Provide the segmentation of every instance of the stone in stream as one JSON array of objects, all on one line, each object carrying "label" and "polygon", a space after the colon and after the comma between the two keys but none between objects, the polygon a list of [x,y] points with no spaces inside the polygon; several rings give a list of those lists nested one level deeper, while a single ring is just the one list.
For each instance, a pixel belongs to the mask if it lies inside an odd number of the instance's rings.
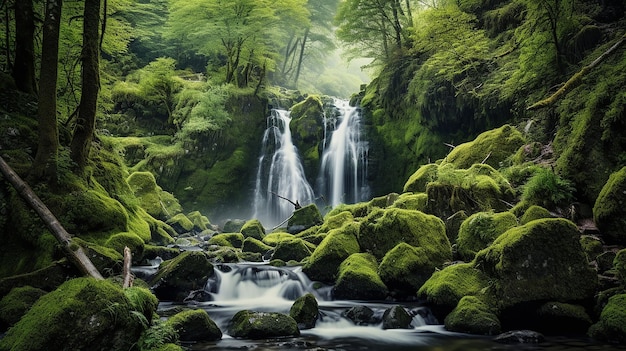
[{"label": "stone in stream", "polygon": [[384,313],[382,321],[383,322],[382,329],[410,329],[411,327],[412,318],[404,308],[400,304],[387,309]]},{"label": "stone in stream", "polygon": [[212,341],[219,340],[223,337],[221,331],[205,310],[199,309],[195,310],[188,310],[176,314],[167,320],[167,324],[173,328],[177,332],[180,341]]},{"label": "stone in stream", "polygon": [[513,330],[515,331],[510,331],[497,335],[493,340],[500,343],[507,344],[535,344],[543,342],[545,338],[542,334],[534,331],[528,330]]},{"label": "stone in stream", "polygon": [[161,300],[182,302],[191,292],[203,288],[210,276],[214,275],[214,268],[210,261],[206,253],[199,251],[188,251],[171,260],[166,261],[161,264],[157,273],[150,282],[156,296]]},{"label": "stone in stream", "polygon": [[297,299],[293,304],[290,310],[290,315],[297,322],[300,329],[309,329],[314,327],[318,318],[319,314],[319,310],[317,301],[313,294],[309,293]]},{"label": "stone in stream", "polygon": [[299,336],[300,334],[296,321],[290,316],[284,314],[272,312],[258,312],[247,310],[243,310],[235,314],[230,321],[228,329],[228,333],[231,337],[250,339],[262,339],[280,337],[286,337]]},{"label": "stone in stream", "polygon": [[376,318],[375,314],[373,310],[367,306],[363,305],[358,305],[360,306],[355,306],[343,312],[342,316],[350,320],[357,325],[368,325],[373,324],[380,323],[380,319]]}]

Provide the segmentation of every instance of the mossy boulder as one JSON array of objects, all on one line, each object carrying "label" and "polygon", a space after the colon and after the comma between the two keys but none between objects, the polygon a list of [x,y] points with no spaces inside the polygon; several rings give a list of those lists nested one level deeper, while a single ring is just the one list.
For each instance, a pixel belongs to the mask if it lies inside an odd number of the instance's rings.
[{"label": "mossy boulder", "polygon": [[330,217],[342,212],[347,211],[351,213],[354,218],[360,218],[365,217],[370,213],[371,207],[368,202],[359,202],[361,203],[349,204],[340,204],[335,207],[326,214],[326,217]]},{"label": "mossy boulder", "polygon": [[374,210],[360,226],[358,239],[361,250],[371,252],[377,259],[382,259],[386,253],[400,243],[406,243],[412,246],[422,248],[423,253],[434,267],[452,258],[451,246],[445,233],[445,225],[439,218],[416,211],[394,208],[382,210]]},{"label": "mossy boulder", "polygon": [[[581,246],[586,254],[589,261],[596,261],[596,258],[604,253],[604,246],[601,240],[597,236],[589,235],[581,235],[580,242]],[[599,262],[597,262],[599,271],[602,272],[607,269],[602,269],[603,265]]]},{"label": "mossy boulder", "polygon": [[441,270],[434,273],[422,286],[418,291],[418,297],[423,298],[432,306],[433,310],[438,317],[443,317],[453,310],[464,296],[476,296],[483,299],[484,290],[489,284],[489,277],[480,270],[474,267],[472,263],[460,263],[448,266]]},{"label": "mossy boulder", "polygon": [[626,167],[624,167],[611,175],[598,196],[593,207],[593,214],[595,222],[603,237],[607,243],[626,244],[626,172]]},{"label": "mossy boulder", "polygon": [[384,256],[378,268],[378,274],[387,287],[392,291],[398,292],[403,295],[412,296],[434,272],[437,266],[428,259],[428,254],[420,247],[414,247],[406,243],[399,243]]},{"label": "mossy boulder", "polygon": [[498,317],[491,307],[476,296],[465,296],[460,300],[458,304],[452,312],[445,317],[444,324],[446,329],[451,331],[465,333],[483,335],[498,335],[501,331],[501,325]]},{"label": "mossy boulder", "polygon": [[256,239],[261,240],[263,239],[266,233],[264,228],[261,222],[257,219],[253,219],[246,222],[241,228],[240,233],[246,238],[252,238]]},{"label": "mossy boulder", "polygon": [[306,229],[323,223],[323,219],[319,210],[315,204],[310,204],[295,210],[292,215],[288,221],[287,230],[291,233],[297,233]]},{"label": "mossy boulder", "polygon": [[519,221],[521,225],[527,224],[531,221],[538,219],[547,218],[553,218],[552,214],[546,209],[538,205],[532,205],[526,209],[521,217]]},{"label": "mossy boulder", "polygon": [[128,299],[133,310],[144,316],[147,321],[152,321],[154,316],[155,316],[159,301],[153,293],[147,287],[143,287],[139,285],[146,285],[146,283],[139,280],[135,280],[135,286],[128,287],[123,290],[125,295]]},{"label": "mossy boulder", "polygon": [[[98,270],[104,276],[120,274],[123,263],[123,252],[121,253],[115,248],[113,248],[107,244],[107,246],[102,246],[89,242],[83,240],[79,238],[73,238],[71,243],[78,245],[84,249],[87,256]],[[139,253],[139,257],[143,257],[144,246],[143,241]]]},{"label": "mossy boulder", "polygon": [[290,240],[284,240],[278,243],[274,250],[272,257],[274,259],[280,259],[286,261],[294,260],[295,261],[300,261],[305,258],[310,256],[312,251],[307,242],[299,238],[294,238]]},{"label": "mossy boulder", "polygon": [[461,224],[465,221],[468,217],[465,211],[461,210],[453,214],[445,219],[446,234],[451,244],[455,244],[457,240]]},{"label": "mossy boulder", "polygon": [[267,234],[262,240],[262,242],[273,247],[274,247],[284,240],[292,240],[297,237],[292,234],[287,233],[283,232],[274,232]]},{"label": "mossy boulder", "polygon": [[426,191],[427,184],[437,179],[438,169],[439,165],[431,163],[422,166],[410,176],[404,186],[403,191],[404,192],[422,193]]},{"label": "mossy boulder", "polygon": [[610,297],[607,304],[602,310],[599,321],[589,329],[588,334],[593,338],[607,342],[618,344],[622,344],[626,343],[626,294],[620,294]]},{"label": "mossy boulder", "polygon": [[621,249],[623,250],[618,251],[613,260],[613,266],[616,271],[617,271],[619,279],[621,280],[621,284],[626,286],[626,249]]},{"label": "mossy boulder", "polygon": [[264,254],[273,249],[274,248],[266,244],[259,240],[252,237],[248,237],[244,239],[242,249],[243,252],[250,252]]},{"label": "mossy boulder", "polygon": [[228,219],[225,223],[223,227],[222,231],[226,233],[231,233],[240,232],[241,228],[245,225],[246,221],[241,219]]},{"label": "mossy boulder", "polygon": [[20,321],[11,328],[0,342],[0,350],[42,350],[46,349],[65,350],[130,350],[145,327],[142,321],[133,314],[134,309],[121,288],[107,281],[84,278],[76,278],[66,282],[57,289],[41,297],[37,301]]},{"label": "mossy boulder", "polygon": [[121,232],[126,231],[129,220],[129,214],[120,202],[110,197],[104,192],[92,190],[73,193],[65,198],[64,206],[68,208],[64,217],[68,219],[63,223],[68,231],[77,233],[78,235],[90,233]]},{"label": "mossy boulder", "polygon": [[139,199],[140,205],[147,213],[156,218],[167,218],[167,213],[162,202],[161,195],[162,189],[157,185],[155,177],[152,173],[143,171],[145,172],[135,172],[131,173],[127,180],[128,183],[136,198]]},{"label": "mossy boulder", "polygon": [[474,164],[485,163],[498,169],[504,161],[510,156],[514,154],[525,142],[522,133],[515,128],[507,124],[499,128],[487,131],[480,134],[472,141],[457,146],[449,153],[444,162],[452,163],[459,168],[468,168]]},{"label": "mossy boulder", "polygon": [[299,329],[309,329],[314,327],[318,318],[319,314],[319,309],[317,301],[314,295],[310,293],[308,293],[295,300],[293,304],[290,309],[289,315],[297,322]]},{"label": "mossy boulder", "polygon": [[537,317],[536,330],[543,333],[550,334],[583,334],[588,330],[592,323],[592,321],[584,306],[558,302],[548,302],[541,305],[537,311]]},{"label": "mossy boulder", "polygon": [[196,309],[194,310],[189,310],[178,313],[168,319],[167,324],[175,330],[179,337],[179,340],[185,342],[211,341],[220,340],[222,337],[222,332],[213,320],[211,319],[206,311],[202,309]]},{"label": "mossy boulder", "polygon": [[399,305],[395,305],[385,310],[383,314],[382,321],[382,329],[411,329],[412,318],[407,311],[403,307]]},{"label": "mossy boulder", "polygon": [[372,198],[368,203],[369,207],[374,208],[376,207],[381,208],[386,208],[390,206],[397,200],[400,195],[397,193],[391,193],[389,194]]},{"label": "mossy boulder", "polygon": [[124,248],[127,247],[130,249],[132,256],[134,262],[138,262],[142,260],[143,256],[144,249],[145,243],[140,237],[133,233],[123,232],[113,235],[106,241],[105,246],[113,249],[121,255],[125,254],[124,253]]},{"label": "mossy boulder", "polygon": [[593,296],[597,283],[597,275],[591,267],[580,244],[580,235],[574,223],[564,219],[556,218],[536,220],[524,225],[510,229],[496,239],[492,245],[477,254],[474,264],[495,280],[494,293],[500,308],[508,308],[520,303],[543,300],[564,302],[588,299]]},{"label": "mossy boulder", "polygon": [[209,228],[211,224],[209,219],[198,211],[194,211],[187,214],[187,218],[193,223],[193,231],[198,232],[198,233],[206,230],[209,229]]},{"label": "mossy boulder", "polygon": [[331,283],[335,281],[338,273],[338,269],[341,263],[352,254],[360,252],[360,247],[357,238],[360,225],[356,222],[344,224],[341,228],[331,230],[313,252],[308,260],[303,267],[303,272],[311,279],[319,281]]},{"label": "mossy boulder", "polygon": [[152,279],[150,283],[156,296],[161,300],[170,301],[183,301],[188,295],[190,291],[201,289],[204,287],[209,277],[213,276],[214,272],[214,268],[210,261],[206,253],[199,251],[188,251],[171,260],[166,261],[161,264],[157,273]]},{"label": "mossy boulder", "polygon": [[46,294],[47,292],[41,289],[28,286],[14,288],[5,296],[0,301],[0,331],[4,331],[9,327],[17,323],[39,298]]},{"label": "mossy boulder", "polygon": [[211,237],[207,242],[209,245],[228,246],[236,248],[241,248],[243,244],[244,238],[243,234],[239,233],[224,233],[220,234],[217,234]]},{"label": "mossy boulder", "polygon": [[404,193],[399,196],[390,207],[395,208],[406,209],[420,211],[425,211],[427,207],[428,202],[428,198],[427,194],[423,193]]},{"label": "mossy boulder", "polygon": [[282,337],[291,337],[300,335],[297,323],[291,316],[279,313],[271,312],[258,312],[247,310],[243,310],[235,314],[230,321],[228,328],[228,334],[233,337],[237,338],[254,339],[262,339]]},{"label": "mossy boulder", "polygon": [[318,232],[328,232],[333,229],[339,228],[346,224],[354,221],[354,217],[351,212],[347,211],[344,211],[325,216],[323,225],[319,226]]},{"label": "mossy boulder", "polygon": [[466,261],[472,261],[477,252],[485,248],[495,240],[500,235],[511,228],[517,226],[517,218],[510,212],[492,213],[494,212],[478,212],[467,218],[460,226],[457,241],[457,251],[460,258]]},{"label": "mossy boulder", "polygon": [[171,226],[160,220],[153,219],[148,221],[150,229],[150,238],[149,243],[151,244],[165,246],[174,243],[174,239],[178,234]]},{"label": "mossy boulder", "polygon": [[338,299],[382,300],[388,295],[388,289],[377,274],[378,263],[373,255],[366,253],[356,253],[351,255],[341,263],[336,283],[332,290],[333,298]]},{"label": "mossy boulder", "polygon": [[192,231],[194,227],[194,223],[183,213],[179,213],[168,219],[166,223],[172,227],[177,233],[181,234],[188,233]]}]

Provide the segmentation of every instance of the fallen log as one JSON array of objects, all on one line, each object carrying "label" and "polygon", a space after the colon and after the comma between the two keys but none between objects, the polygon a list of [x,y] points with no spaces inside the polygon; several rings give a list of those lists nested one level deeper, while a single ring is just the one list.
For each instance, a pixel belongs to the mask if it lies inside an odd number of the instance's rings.
[{"label": "fallen log", "polygon": [[18,193],[39,216],[53,235],[61,245],[63,251],[67,257],[82,273],[90,276],[96,279],[102,280],[104,279],[100,273],[87,256],[82,248],[77,245],[72,246],[72,240],[71,236],[63,227],[55,216],[39,198],[35,193],[4,160],[0,155],[0,171],[9,182],[11,183]]},{"label": "fallen log", "polygon": [[134,278],[131,271],[131,267],[132,255],[130,249],[126,246],[124,249],[123,273],[123,288],[127,288],[132,287]]}]

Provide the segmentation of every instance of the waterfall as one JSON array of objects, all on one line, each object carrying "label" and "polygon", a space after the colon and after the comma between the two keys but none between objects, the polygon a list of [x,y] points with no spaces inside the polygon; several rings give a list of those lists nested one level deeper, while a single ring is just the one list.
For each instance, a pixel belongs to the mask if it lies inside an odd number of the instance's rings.
[{"label": "waterfall", "polygon": [[258,219],[267,226],[272,226],[280,223],[288,218],[294,210],[294,205],[279,196],[295,201],[304,206],[314,201],[314,195],[313,190],[307,180],[296,148],[292,141],[291,131],[289,125],[291,120],[289,111],[274,108],[267,120],[267,127],[264,133],[261,148],[261,154],[259,158],[255,184],[254,201],[254,213],[253,217]]},{"label": "waterfall", "polygon": [[366,200],[370,197],[370,191],[367,181],[367,164],[368,142],[362,139],[361,130],[361,113],[359,108],[350,106],[347,100],[335,99],[334,103],[337,111],[337,118],[325,118],[325,136],[330,128],[336,127],[331,133],[329,142],[324,141],[324,145],[318,183],[320,192],[325,198],[329,205],[333,207],[341,203],[354,203]]}]

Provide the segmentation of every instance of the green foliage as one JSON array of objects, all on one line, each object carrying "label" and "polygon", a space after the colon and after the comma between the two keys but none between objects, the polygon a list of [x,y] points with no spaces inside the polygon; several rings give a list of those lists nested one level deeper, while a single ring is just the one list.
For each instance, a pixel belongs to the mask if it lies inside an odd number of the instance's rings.
[{"label": "green foliage", "polygon": [[574,189],[571,182],[563,179],[557,175],[551,170],[547,168],[538,168],[535,173],[526,183],[523,188],[523,192],[521,197],[522,201],[532,205],[538,205],[548,209],[564,208],[572,202]]},{"label": "green foliage", "polygon": [[232,120],[225,108],[227,93],[226,89],[221,86],[214,86],[206,83],[204,84],[199,84],[199,89],[189,86],[183,90],[178,96],[178,102],[173,113],[173,123],[177,126],[178,130],[175,136],[176,140],[181,142],[186,145],[192,145],[194,141],[200,144],[203,140],[212,141],[210,137],[215,137]]},{"label": "green foliage", "polygon": [[143,332],[138,342],[139,350],[150,350],[157,349],[171,343],[176,343],[178,340],[178,334],[174,326],[166,321],[156,320],[150,327]]}]

